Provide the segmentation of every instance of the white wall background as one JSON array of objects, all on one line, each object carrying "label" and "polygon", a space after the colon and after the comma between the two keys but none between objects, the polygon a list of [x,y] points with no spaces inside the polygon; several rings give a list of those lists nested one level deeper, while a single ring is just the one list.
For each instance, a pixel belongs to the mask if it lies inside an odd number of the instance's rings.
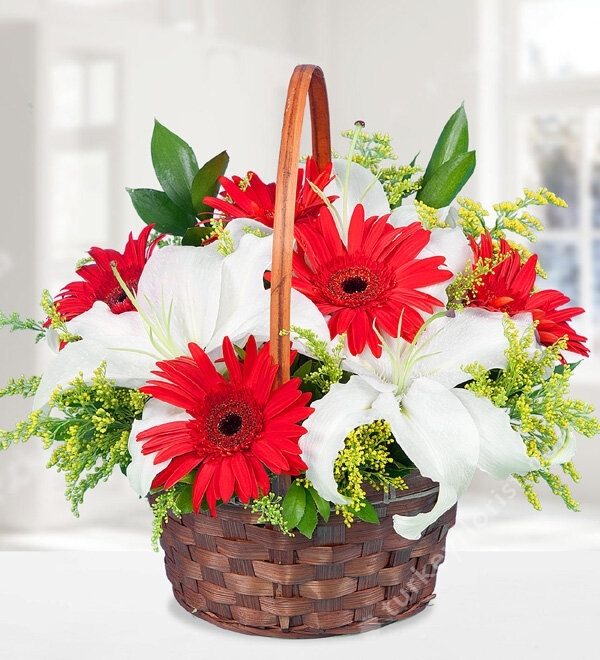
[{"label": "white wall background", "polygon": [[[334,137],[361,118],[369,129],[391,133],[400,161],[409,162],[417,151],[424,166],[444,122],[463,100],[470,120],[471,142],[478,152],[478,170],[465,193],[486,202],[513,198],[528,182],[515,178],[517,105],[507,72],[515,26],[509,19],[518,0],[423,0],[305,0],[301,3],[273,0],[0,0],[0,189],[2,229],[0,247],[0,309],[39,318],[37,305],[42,288],[56,289],[72,279],[73,264],[94,241],[120,248],[129,231],[141,228],[124,187],[156,187],[148,150],[154,117],[190,142],[200,161],[227,147],[231,158],[229,174],[256,170],[265,180],[274,180],[285,92],[293,66],[301,62],[319,63],[326,72]],[[148,548],[150,517],[145,503],[137,500],[120,474],[88,495],[80,520],[74,520],[64,499],[62,476],[43,468],[47,457],[33,442],[0,454],[0,548]],[[479,476],[463,501],[453,542],[460,547],[535,548],[600,547],[600,441],[581,440],[577,464],[584,479],[573,489],[585,512],[572,515],[550,497],[543,497],[545,513],[534,512],[515,489]],[[79,127],[75,117],[70,128],[60,111],[70,107],[69,92],[81,69],[68,68],[74,63],[107,63],[113,77],[115,96],[86,94],[91,106],[81,112],[101,119]],[[33,351],[28,337],[3,332],[1,345],[0,384],[12,375],[39,372],[47,359],[42,346]],[[574,394],[600,405],[596,361],[578,379]],[[27,413],[27,403],[0,400],[0,424],[5,428]],[[69,156],[91,151],[102,154],[97,161],[68,161]],[[590,94],[600,96],[600,85],[592,79]],[[590,9],[581,4],[581,23]],[[102,169],[102,157],[111,167]]]}]

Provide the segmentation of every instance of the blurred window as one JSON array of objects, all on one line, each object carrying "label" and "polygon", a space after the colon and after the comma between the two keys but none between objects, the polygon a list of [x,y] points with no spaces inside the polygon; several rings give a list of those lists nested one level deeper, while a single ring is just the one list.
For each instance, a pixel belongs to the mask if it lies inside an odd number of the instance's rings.
[{"label": "blurred window", "polygon": [[118,95],[119,70],[117,58],[91,53],[75,53],[61,56],[51,66],[50,87],[51,129],[48,214],[46,262],[43,269],[46,287],[50,279],[52,294],[73,279],[74,266],[93,245],[108,245],[111,237],[111,220],[116,217],[113,180],[118,162],[118,122],[119,118]]},{"label": "blurred window", "polygon": [[598,37],[598,27],[600,23],[600,3],[596,0],[524,0],[519,3],[517,19],[518,43],[517,74],[521,81],[557,80],[572,77],[577,78],[600,75],[600,41]]},{"label": "blurred window", "polygon": [[545,227],[535,247],[548,274],[545,288],[558,288],[572,299],[572,304],[583,306],[588,311],[575,322],[576,329],[588,337],[591,350],[600,351],[600,249],[600,40],[597,35],[600,22],[600,3],[596,0],[511,0],[508,19],[514,51],[506,58],[506,78],[511,117],[516,117],[515,138],[516,150],[511,157],[515,179],[532,188],[544,186],[564,199],[568,205],[567,210],[549,206],[536,208]]}]

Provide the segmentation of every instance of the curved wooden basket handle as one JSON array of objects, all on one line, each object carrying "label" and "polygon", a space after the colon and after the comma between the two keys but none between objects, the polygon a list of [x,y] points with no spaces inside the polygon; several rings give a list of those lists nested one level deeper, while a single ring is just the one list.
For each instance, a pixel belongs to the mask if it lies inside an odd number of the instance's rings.
[{"label": "curved wooden basket handle", "polygon": [[290,328],[290,309],[293,243],[298,165],[300,154],[300,144],[306,99],[308,94],[312,133],[312,152],[318,166],[322,168],[331,161],[331,150],[329,110],[324,76],[320,67],[313,65],[299,65],[294,70],[289,84],[284,116],[276,186],[271,283],[270,334],[270,347],[272,359],[279,365],[275,388],[290,379],[290,337],[280,332]]}]

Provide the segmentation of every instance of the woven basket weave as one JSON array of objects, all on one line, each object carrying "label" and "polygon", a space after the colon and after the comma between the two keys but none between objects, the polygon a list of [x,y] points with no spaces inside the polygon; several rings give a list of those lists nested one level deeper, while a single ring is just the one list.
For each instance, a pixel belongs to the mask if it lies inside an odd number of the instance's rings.
[{"label": "woven basket weave", "polygon": [[415,473],[405,478],[409,489],[387,498],[373,494],[369,497],[380,517],[380,525],[356,520],[348,529],[339,515],[332,514],[328,523],[320,522],[310,540],[298,533],[293,537],[285,536],[279,530],[256,524],[257,516],[242,506],[231,504],[219,506],[217,519],[206,513],[184,514],[181,519],[170,516],[161,536],[167,576],[172,584],[175,598],[189,612],[221,627],[249,634],[294,638],[320,637],[362,632],[383,626],[421,611],[433,598],[437,569],[444,558],[446,534],[455,521],[455,507],[444,514],[416,541],[407,540],[396,533],[392,526],[392,514],[410,515],[431,509],[437,497],[437,485]]},{"label": "woven basket weave", "polygon": [[[183,515],[180,519],[170,513],[161,535],[167,575],[172,584],[175,598],[186,610],[221,627],[250,634],[295,638],[318,637],[361,632],[388,624],[421,611],[433,597],[437,568],[443,559],[447,531],[455,522],[455,507],[444,514],[415,541],[404,539],[393,530],[393,514],[412,515],[431,510],[438,496],[438,485],[414,471],[405,478],[409,490],[378,493],[372,490],[366,494],[380,517],[380,525],[357,520],[347,529],[340,515],[331,515],[327,523],[321,520],[310,540],[299,533],[290,538],[271,526],[257,524],[259,515],[234,502],[219,506],[216,519],[204,512]],[[275,387],[289,379],[290,339],[279,331],[290,326],[290,305],[293,235],[297,172],[304,108],[308,96],[310,108],[313,156],[321,169],[329,162],[331,153],[327,96],[322,70],[312,65],[300,65],[294,70],[288,90],[277,179],[271,278],[271,355],[280,368]],[[274,486],[276,493],[285,494],[291,477],[281,475]]]}]

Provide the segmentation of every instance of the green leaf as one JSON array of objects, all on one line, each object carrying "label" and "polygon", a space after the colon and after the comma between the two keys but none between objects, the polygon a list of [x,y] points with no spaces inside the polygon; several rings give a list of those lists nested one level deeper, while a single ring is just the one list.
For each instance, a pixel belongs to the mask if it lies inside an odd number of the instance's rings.
[{"label": "green leaf", "polygon": [[450,204],[475,170],[475,151],[470,151],[459,155],[447,161],[433,172],[428,181],[424,183],[421,189],[417,194],[416,199],[433,208],[441,208]]},{"label": "green leaf", "polygon": [[213,213],[213,208],[204,203],[204,198],[207,196],[215,197],[218,193],[220,186],[219,181],[219,177],[223,175],[229,162],[229,156],[225,150],[204,164],[197,173],[194,178],[191,187],[192,203],[196,214],[201,220],[205,217],[212,217]]},{"label": "green leaf", "polygon": [[308,493],[310,494],[316,505],[318,511],[323,519],[327,522],[330,516],[331,508],[330,502],[321,497],[314,487],[311,486],[307,488]]},{"label": "green leaf", "polygon": [[561,375],[565,372],[565,366],[569,368],[571,372],[580,364],[581,364],[582,360],[578,361],[573,363],[569,363],[566,365],[561,364],[557,365],[554,369],[554,373]]},{"label": "green leaf", "polygon": [[135,209],[144,222],[155,225],[156,231],[180,236],[185,234],[188,228],[193,227],[197,221],[195,216],[185,212],[175,205],[164,192],[151,189],[127,189]]},{"label": "green leaf", "polygon": [[284,519],[289,529],[296,527],[304,515],[306,507],[306,491],[304,487],[299,485],[295,482],[292,482],[282,502],[282,511]]},{"label": "green leaf", "polygon": [[355,515],[359,518],[366,522],[375,523],[379,523],[379,519],[378,515],[376,511],[372,505],[368,500],[363,500],[364,506],[362,506],[355,511]]},{"label": "green leaf", "polygon": [[187,230],[183,236],[182,245],[187,246],[201,246],[214,231],[212,227],[208,226],[196,226],[187,229]]},{"label": "green leaf", "polygon": [[412,470],[412,468],[393,463],[388,465],[385,469],[385,474],[391,479],[400,477],[402,478],[408,475]]},{"label": "green leaf", "polygon": [[199,170],[196,158],[193,151],[188,144],[157,121],[155,121],[151,142],[151,153],[152,161],[157,178],[166,194],[174,204],[187,213],[195,215],[195,210],[192,201],[191,189],[194,178]]},{"label": "green leaf", "polygon": [[318,522],[317,511],[314,500],[310,497],[306,499],[306,504],[304,513],[301,519],[296,526],[299,532],[310,539]]},{"label": "green leaf", "polygon": [[193,470],[186,475],[180,479],[179,479],[178,483],[186,484],[191,486],[194,482],[196,476],[196,472],[197,471]]},{"label": "green leaf", "polygon": [[298,367],[292,375],[295,378],[300,378],[302,379],[308,375],[313,369],[313,361],[309,359],[304,363]]},{"label": "green leaf", "polygon": [[409,471],[415,469],[414,463],[409,458],[401,447],[397,442],[392,442],[388,448],[390,455],[393,459],[393,465],[400,469],[404,468]]},{"label": "green leaf", "polygon": [[427,182],[430,176],[440,167],[446,162],[457,156],[466,152],[468,148],[469,137],[468,132],[468,123],[466,113],[462,104],[453,114],[446,123],[437,141],[426,169],[424,176],[424,182]]},{"label": "green leaf", "polygon": [[192,494],[192,487],[188,484],[177,496],[176,503],[180,510],[182,514],[189,513],[193,513]]}]

